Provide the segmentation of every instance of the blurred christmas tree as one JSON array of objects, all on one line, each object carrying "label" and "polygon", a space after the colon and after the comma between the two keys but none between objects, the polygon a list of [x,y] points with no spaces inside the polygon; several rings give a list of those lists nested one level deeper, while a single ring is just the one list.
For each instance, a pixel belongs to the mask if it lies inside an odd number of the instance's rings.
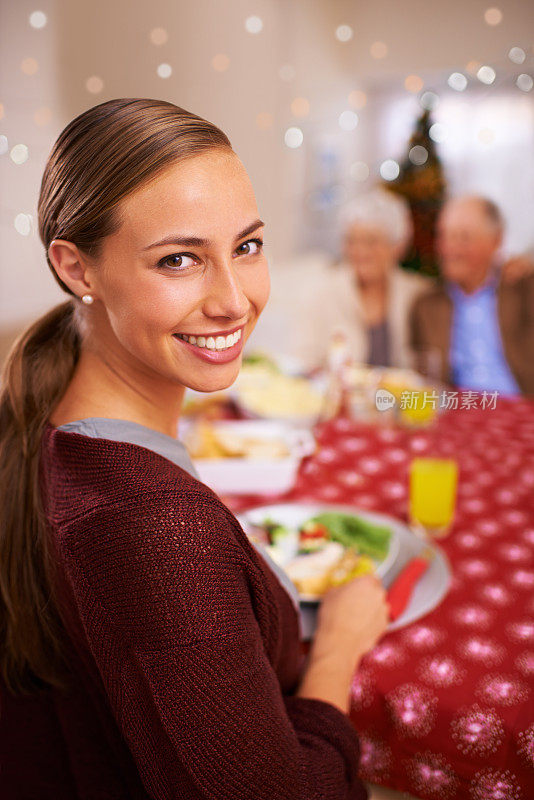
[{"label": "blurred christmas tree", "polygon": [[444,201],[446,186],[442,165],[436,150],[434,142],[430,136],[430,130],[432,123],[429,110],[425,110],[418,120],[409,142],[407,155],[400,165],[400,172],[398,178],[385,184],[387,188],[404,197],[408,202],[412,212],[414,231],[412,244],[401,263],[404,268],[436,276],[439,271],[435,250],[435,232],[438,213]]}]

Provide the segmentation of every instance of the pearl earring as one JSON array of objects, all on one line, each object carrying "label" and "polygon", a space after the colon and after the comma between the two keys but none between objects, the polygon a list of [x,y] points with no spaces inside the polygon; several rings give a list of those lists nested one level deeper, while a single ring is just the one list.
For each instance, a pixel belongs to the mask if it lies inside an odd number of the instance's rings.
[{"label": "pearl earring", "polygon": [[87,305],[89,305],[93,303],[94,299],[92,295],[90,294],[86,294],[81,297],[82,302]]}]

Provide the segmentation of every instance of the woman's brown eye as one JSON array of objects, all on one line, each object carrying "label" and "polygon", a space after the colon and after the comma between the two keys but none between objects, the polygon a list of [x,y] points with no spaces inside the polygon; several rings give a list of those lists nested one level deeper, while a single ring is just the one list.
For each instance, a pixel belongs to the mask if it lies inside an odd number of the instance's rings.
[{"label": "woman's brown eye", "polygon": [[159,262],[159,266],[171,269],[180,270],[193,266],[198,262],[193,257],[187,254],[175,254],[166,257]]},{"label": "woman's brown eye", "polygon": [[238,246],[237,251],[240,255],[251,254],[256,254],[260,249],[262,243],[258,240],[250,240],[245,242]]}]

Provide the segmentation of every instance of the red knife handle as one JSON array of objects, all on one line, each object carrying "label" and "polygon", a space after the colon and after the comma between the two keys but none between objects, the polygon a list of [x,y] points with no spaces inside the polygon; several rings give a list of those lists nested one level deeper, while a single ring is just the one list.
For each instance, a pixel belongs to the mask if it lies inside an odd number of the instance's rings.
[{"label": "red knife handle", "polygon": [[429,566],[429,559],[422,557],[416,557],[409,562],[397,577],[387,592],[387,601],[390,607],[390,621],[396,620],[405,609],[409,600],[414,586]]}]

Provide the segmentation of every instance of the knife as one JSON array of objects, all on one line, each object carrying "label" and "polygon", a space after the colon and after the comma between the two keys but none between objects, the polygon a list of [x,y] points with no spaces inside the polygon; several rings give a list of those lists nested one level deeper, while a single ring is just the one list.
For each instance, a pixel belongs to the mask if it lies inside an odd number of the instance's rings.
[{"label": "knife", "polygon": [[425,548],[419,556],[412,558],[401,571],[389,588],[387,594],[387,601],[390,607],[389,617],[390,621],[395,621],[403,612],[406,608],[412,596],[414,590],[419,580],[426,571],[433,557],[433,551],[429,548]]}]

